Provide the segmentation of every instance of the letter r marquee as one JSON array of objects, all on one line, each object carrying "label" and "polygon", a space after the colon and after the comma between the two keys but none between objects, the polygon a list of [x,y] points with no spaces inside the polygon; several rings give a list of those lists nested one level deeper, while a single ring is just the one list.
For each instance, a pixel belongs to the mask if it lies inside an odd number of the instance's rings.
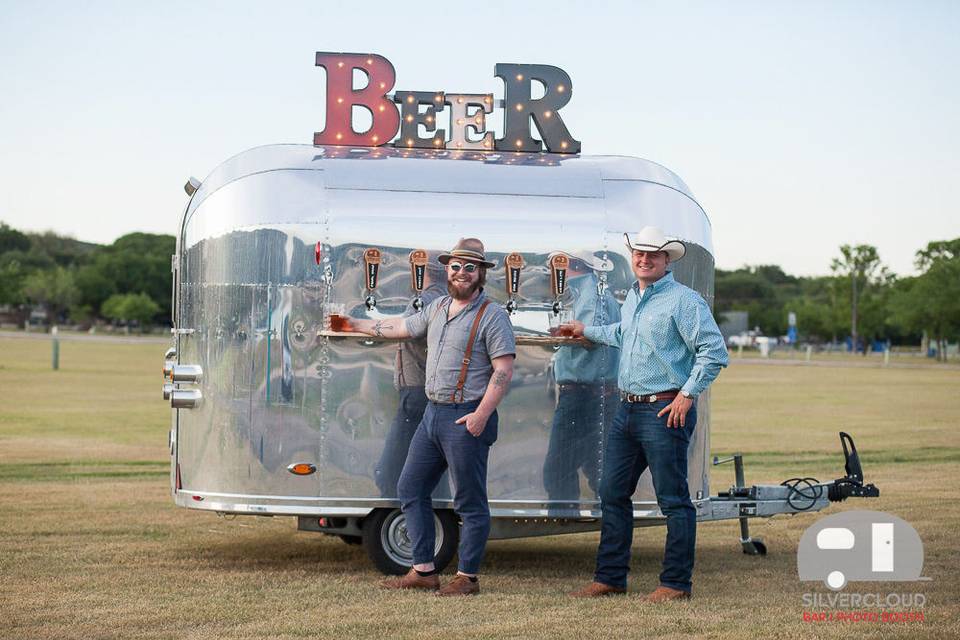
[{"label": "letter r marquee", "polygon": [[[393,65],[383,56],[372,54],[363,54],[316,52],[316,66],[324,68],[327,74],[326,123],[324,131],[314,133],[314,145],[327,144],[361,146],[380,146],[390,141],[399,129],[400,118],[397,108],[386,96],[394,87],[396,74]],[[352,127],[352,110],[355,105],[365,108],[371,113],[372,127],[364,133],[357,133]],[[353,89],[353,72],[358,69],[367,75],[368,85],[361,89]]]}]

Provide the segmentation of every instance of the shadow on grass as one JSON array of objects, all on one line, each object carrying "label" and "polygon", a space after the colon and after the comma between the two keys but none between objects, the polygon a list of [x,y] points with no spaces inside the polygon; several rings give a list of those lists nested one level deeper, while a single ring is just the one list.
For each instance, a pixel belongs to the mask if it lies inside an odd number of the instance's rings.
[{"label": "shadow on grass", "polygon": [[[320,534],[264,532],[225,540],[194,542],[182,539],[173,551],[178,560],[190,564],[194,570],[217,572],[284,573],[305,571],[337,578],[369,580],[372,573],[377,573],[362,546],[346,544],[337,538]],[[594,567],[598,534],[575,534],[563,536],[490,541],[482,570],[490,575],[577,581],[590,578]],[[718,580],[732,573],[744,578],[769,572],[796,572],[796,548],[793,542],[779,541],[783,548],[772,548],[770,555],[764,557],[744,555],[731,528],[730,540],[711,539],[700,544],[697,550],[697,574]],[[659,573],[663,550],[663,531],[658,529],[634,537],[631,564],[635,573]],[[455,558],[444,572],[452,573],[456,565]]]}]

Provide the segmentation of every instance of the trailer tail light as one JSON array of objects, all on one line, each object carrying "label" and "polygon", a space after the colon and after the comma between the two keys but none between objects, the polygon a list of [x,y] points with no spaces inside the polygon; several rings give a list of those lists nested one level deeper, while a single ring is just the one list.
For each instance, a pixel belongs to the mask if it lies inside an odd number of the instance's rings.
[{"label": "trailer tail light", "polygon": [[317,265],[320,265],[322,257],[322,246],[321,242],[317,242],[315,246],[315,260]]},{"label": "trailer tail light", "polygon": [[193,501],[195,501],[199,502],[204,500],[204,497],[202,496],[197,495],[193,495],[192,498]]},{"label": "trailer tail light", "polygon": [[164,364],[162,369],[164,381],[168,380],[172,377],[173,369],[176,364],[176,362],[172,360],[167,360]]},{"label": "trailer tail light", "polygon": [[291,474],[304,476],[313,474],[317,471],[316,466],[310,463],[295,463],[288,466],[287,469]]}]

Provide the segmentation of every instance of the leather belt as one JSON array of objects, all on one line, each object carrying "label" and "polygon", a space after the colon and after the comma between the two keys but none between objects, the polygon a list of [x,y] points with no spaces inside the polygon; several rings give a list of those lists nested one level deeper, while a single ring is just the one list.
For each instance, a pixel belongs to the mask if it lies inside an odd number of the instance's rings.
[{"label": "leather belt", "polygon": [[680,393],[679,390],[669,390],[647,395],[639,395],[627,393],[621,390],[620,395],[621,401],[632,403],[651,403],[661,401],[667,401],[672,400]]}]

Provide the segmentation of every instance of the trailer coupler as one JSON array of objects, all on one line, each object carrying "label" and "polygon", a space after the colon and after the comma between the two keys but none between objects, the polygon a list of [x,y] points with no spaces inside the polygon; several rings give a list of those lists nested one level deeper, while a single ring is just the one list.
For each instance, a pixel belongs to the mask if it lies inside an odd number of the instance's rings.
[{"label": "trailer coupler", "polygon": [[859,456],[851,436],[843,431],[839,434],[845,458],[845,465],[846,477],[835,480],[828,488],[828,499],[832,502],[838,502],[850,497],[879,497],[879,489],[873,484],[863,484],[863,474]]},{"label": "trailer coupler", "polygon": [[842,501],[849,497],[879,497],[879,490],[874,484],[864,484],[861,463],[852,437],[843,431],[839,433],[845,459],[846,476],[828,483],[821,483],[813,478],[793,478],[778,485],[745,485],[743,459],[739,453],[724,459],[714,457],[713,464],[718,465],[733,461],[735,470],[735,486],[711,499],[713,503],[712,516],[704,519],[723,519],[737,517],[740,524],[740,543],[744,554],[752,555],[766,555],[767,549],[761,538],[750,537],[748,518],[758,516],[767,517],[781,513],[796,513],[822,510],[830,502]]}]

